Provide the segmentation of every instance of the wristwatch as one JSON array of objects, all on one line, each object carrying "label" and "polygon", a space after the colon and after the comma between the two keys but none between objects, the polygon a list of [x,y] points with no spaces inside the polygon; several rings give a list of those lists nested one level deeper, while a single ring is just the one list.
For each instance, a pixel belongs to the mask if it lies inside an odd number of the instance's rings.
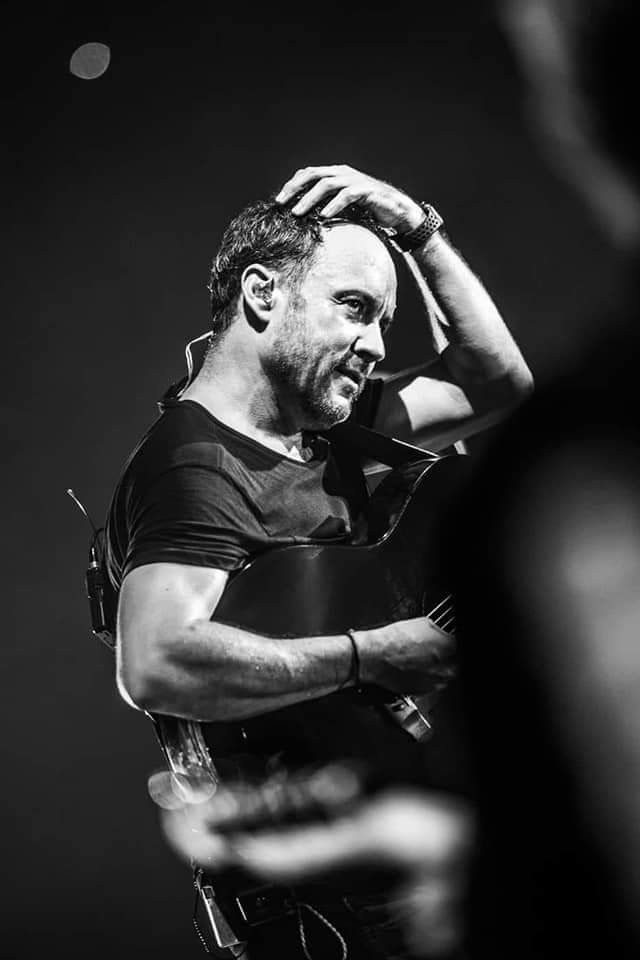
[{"label": "wristwatch", "polygon": [[442,227],[444,223],[443,219],[433,206],[423,201],[419,201],[419,205],[424,212],[425,216],[418,226],[407,232],[394,235],[393,240],[403,251],[408,252],[412,251],[423,245],[430,237]]}]

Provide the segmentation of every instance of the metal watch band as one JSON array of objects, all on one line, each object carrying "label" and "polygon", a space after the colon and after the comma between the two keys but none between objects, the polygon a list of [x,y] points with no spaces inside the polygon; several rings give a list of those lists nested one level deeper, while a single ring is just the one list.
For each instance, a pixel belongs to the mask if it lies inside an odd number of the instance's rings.
[{"label": "metal watch band", "polygon": [[421,223],[412,230],[402,234],[396,234],[393,238],[394,241],[403,251],[408,252],[412,251],[423,245],[430,237],[442,227],[444,223],[443,219],[433,206],[424,202],[419,203],[425,215]]}]

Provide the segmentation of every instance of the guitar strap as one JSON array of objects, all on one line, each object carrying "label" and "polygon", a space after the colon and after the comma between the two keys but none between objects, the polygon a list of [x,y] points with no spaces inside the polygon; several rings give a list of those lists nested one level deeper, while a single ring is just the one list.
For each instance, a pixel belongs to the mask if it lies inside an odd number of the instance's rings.
[{"label": "guitar strap", "polygon": [[322,435],[339,447],[344,448],[356,453],[365,458],[369,458],[392,467],[398,467],[410,462],[429,459],[439,459],[440,455],[414,445],[388,436],[372,429],[351,421],[347,421],[336,426]]}]

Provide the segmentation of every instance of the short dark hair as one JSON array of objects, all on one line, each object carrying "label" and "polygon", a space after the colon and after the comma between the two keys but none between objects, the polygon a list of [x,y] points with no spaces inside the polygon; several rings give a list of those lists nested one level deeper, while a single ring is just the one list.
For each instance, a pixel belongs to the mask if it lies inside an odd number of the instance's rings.
[{"label": "short dark hair", "polygon": [[[271,199],[250,203],[231,221],[224,232],[218,252],[212,264],[208,288],[210,296],[213,344],[228,327],[234,318],[242,272],[249,264],[256,262],[285,271],[294,283],[302,277],[323,237],[323,223],[328,224],[335,221],[323,221],[317,211],[301,216],[292,215],[291,207],[295,205],[295,199],[285,206]],[[366,211],[351,206],[336,219],[357,223],[372,231],[385,242],[387,238]]]}]

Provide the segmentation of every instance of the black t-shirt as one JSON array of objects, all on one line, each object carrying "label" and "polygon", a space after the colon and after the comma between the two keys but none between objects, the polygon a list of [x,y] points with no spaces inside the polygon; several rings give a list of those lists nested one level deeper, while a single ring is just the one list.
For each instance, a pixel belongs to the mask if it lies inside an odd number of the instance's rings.
[{"label": "black t-shirt", "polygon": [[[216,419],[202,405],[188,400],[170,402],[130,457],[114,495],[107,523],[107,566],[112,585],[117,592],[125,575],[136,567],[155,562],[174,562],[228,570],[232,576],[258,555],[273,548],[298,544],[352,541],[361,530],[367,491],[359,461],[351,452],[320,437],[314,439],[314,457],[307,462],[294,461],[233,430]],[[217,761],[227,756],[226,776],[247,772],[246,756],[236,769],[236,754],[251,750],[260,764],[275,752],[290,769],[340,757],[358,758],[395,778],[419,779],[422,750],[382,709],[372,706],[368,699],[350,691],[299,704],[239,723],[205,724],[205,735]],[[373,423],[382,381],[370,380],[353,414],[364,426]]]},{"label": "black t-shirt", "polygon": [[[297,461],[276,452],[223,424],[200,404],[188,400],[165,402],[165,409],[130,456],[112,501],[107,524],[107,562],[110,581],[117,591],[125,575],[138,566],[156,562],[174,562],[237,571],[265,550],[301,543],[352,540],[365,504],[366,488],[356,459],[343,450],[336,452],[326,438],[313,438],[313,458],[306,462]],[[357,420],[368,426],[373,421],[382,381],[370,381],[358,403]]]}]

